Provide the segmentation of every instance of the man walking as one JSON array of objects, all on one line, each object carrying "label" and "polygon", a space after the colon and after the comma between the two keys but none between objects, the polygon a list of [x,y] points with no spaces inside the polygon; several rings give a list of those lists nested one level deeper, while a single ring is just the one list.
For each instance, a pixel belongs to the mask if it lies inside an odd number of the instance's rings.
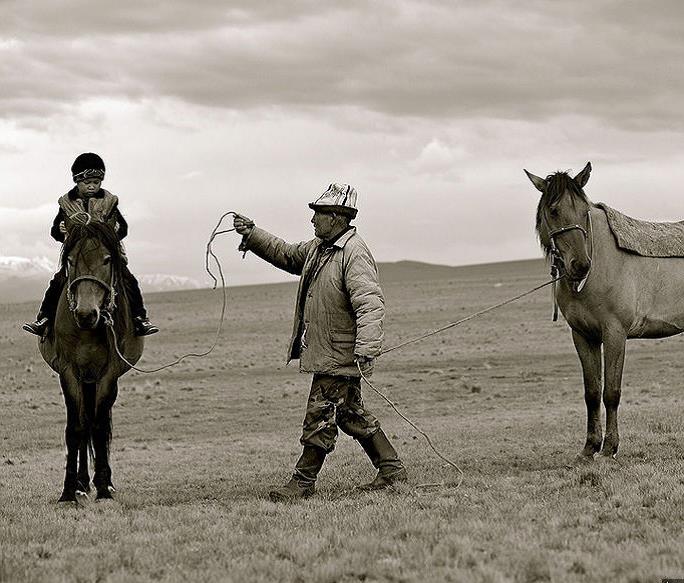
[{"label": "man walking", "polygon": [[358,440],[378,472],[374,481],[359,488],[371,490],[383,489],[407,480],[406,469],[376,419],[365,407],[361,395],[359,366],[366,377],[372,373],[374,358],[380,354],[383,337],[384,298],[378,282],[377,266],[367,246],[350,223],[356,216],[357,192],[352,186],[332,183],[310,206],[313,210],[314,240],[290,244],[259,228],[248,218],[237,214],[234,220],[235,231],[244,236],[239,250],[252,252],[280,269],[301,276],[297,297],[293,330],[287,360],[300,359],[300,372],[314,373],[300,442],[304,448],[291,479],[286,485],[269,492],[273,501],[307,498],[314,493],[316,479],[327,455],[334,449],[338,428]]}]

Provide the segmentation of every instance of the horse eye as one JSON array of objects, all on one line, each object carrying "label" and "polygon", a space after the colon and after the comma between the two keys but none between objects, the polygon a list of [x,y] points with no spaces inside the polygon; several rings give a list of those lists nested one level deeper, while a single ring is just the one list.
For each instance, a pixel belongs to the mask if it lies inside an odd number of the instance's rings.
[{"label": "horse eye", "polygon": [[554,208],[553,208],[551,209],[550,209],[549,213],[552,218],[557,218],[559,214],[559,213],[558,209]]},{"label": "horse eye", "polygon": [[111,256],[105,256],[103,260],[104,265],[109,265],[111,262]]}]

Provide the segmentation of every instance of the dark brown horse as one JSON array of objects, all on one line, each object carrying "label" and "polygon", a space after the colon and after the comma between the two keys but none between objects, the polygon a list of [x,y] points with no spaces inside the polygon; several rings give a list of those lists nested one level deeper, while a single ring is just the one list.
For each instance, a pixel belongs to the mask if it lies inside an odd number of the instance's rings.
[{"label": "dark brown horse", "polygon": [[66,428],[65,432],[67,455],[64,486],[60,502],[77,501],[77,496],[89,491],[88,452],[94,455],[94,483],[98,498],[111,498],[113,490],[109,460],[109,447],[111,439],[111,410],[117,396],[117,379],[130,369],[116,354],[110,333],[103,320],[111,315],[121,351],[131,363],[137,362],[143,351],[143,339],[134,335],[133,322],[121,275],[124,259],[116,233],[106,224],[95,222],[70,225],[61,256],[62,266],[66,268],[68,282],[60,298],[53,329],[40,344],[40,351],[45,361],[58,373],[66,407]]},{"label": "dark brown horse", "polygon": [[[626,340],[630,338],[662,338],[681,333],[684,327],[684,258],[651,258],[624,251],[617,246],[604,210],[596,206],[588,199],[583,190],[590,176],[590,163],[574,178],[563,171],[541,178],[525,171],[534,185],[542,194],[537,210],[536,227],[541,243],[548,256],[557,256],[561,264],[561,272],[565,277],[559,284],[557,299],[561,312],[572,329],[572,337],[582,366],[588,419],[586,443],[576,461],[589,461],[599,450],[604,456],[615,457],[619,447],[618,416]],[[606,411],[606,431],[603,439],[601,420],[601,397]]]}]

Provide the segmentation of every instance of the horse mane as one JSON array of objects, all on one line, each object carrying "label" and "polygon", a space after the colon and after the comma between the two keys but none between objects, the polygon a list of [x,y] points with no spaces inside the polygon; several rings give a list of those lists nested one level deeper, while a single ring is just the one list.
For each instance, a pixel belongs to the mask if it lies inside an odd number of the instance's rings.
[{"label": "horse mane", "polygon": [[543,192],[537,208],[535,228],[541,245],[547,257],[551,254],[551,241],[546,231],[542,228],[543,222],[543,212],[548,209],[552,208],[558,204],[567,192],[574,200],[578,199],[586,203],[590,202],[583,190],[575,180],[567,171],[558,171],[547,176],[546,181],[547,185],[545,191]]}]

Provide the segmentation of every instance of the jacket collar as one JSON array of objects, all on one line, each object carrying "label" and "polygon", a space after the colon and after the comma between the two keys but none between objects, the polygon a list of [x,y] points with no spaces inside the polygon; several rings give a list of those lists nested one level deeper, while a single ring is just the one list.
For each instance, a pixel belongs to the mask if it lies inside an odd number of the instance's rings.
[{"label": "jacket collar", "polygon": [[331,242],[327,242],[321,239],[318,246],[322,249],[330,249],[335,248],[342,249],[345,245],[348,240],[354,235],[356,231],[356,227],[351,226],[345,231],[339,235]]},{"label": "jacket collar", "polygon": [[347,242],[356,232],[356,227],[352,227],[344,233],[335,241],[334,241],[332,245],[339,248],[344,248]]}]

